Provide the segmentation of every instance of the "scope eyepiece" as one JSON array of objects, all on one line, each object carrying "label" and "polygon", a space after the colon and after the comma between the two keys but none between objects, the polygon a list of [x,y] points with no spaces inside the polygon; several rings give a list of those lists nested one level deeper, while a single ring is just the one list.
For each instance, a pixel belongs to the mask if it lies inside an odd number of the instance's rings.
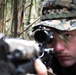
[{"label": "scope eyepiece", "polygon": [[34,39],[39,43],[43,44],[50,43],[52,44],[54,40],[54,33],[49,31],[50,30],[40,30],[36,31],[34,35]]}]

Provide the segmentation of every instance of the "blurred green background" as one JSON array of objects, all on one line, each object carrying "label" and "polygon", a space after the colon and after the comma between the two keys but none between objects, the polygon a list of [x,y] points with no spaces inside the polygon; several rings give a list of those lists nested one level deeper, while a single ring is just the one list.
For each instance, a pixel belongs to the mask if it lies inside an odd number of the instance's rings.
[{"label": "blurred green background", "polygon": [[36,25],[40,22],[40,12],[42,4],[44,0],[0,0],[0,33],[4,33],[7,38],[8,36],[11,37],[17,37],[25,39],[29,39],[32,40],[32,27]]}]

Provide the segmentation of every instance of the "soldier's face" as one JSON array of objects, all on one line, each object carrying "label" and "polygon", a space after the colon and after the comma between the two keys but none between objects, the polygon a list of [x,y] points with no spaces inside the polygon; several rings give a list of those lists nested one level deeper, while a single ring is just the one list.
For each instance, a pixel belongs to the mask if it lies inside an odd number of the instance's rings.
[{"label": "soldier's face", "polygon": [[[51,31],[53,31],[55,36],[55,40],[53,44],[51,46],[55,47],[54,48],[54,51],[57,58],[60,64],[64,67],[66,67],[71,66],[76,63],[76,30],[70,31],[58,31],[61,33],[58,34],[54,29],[51,29]],[[59,35],[59,34],[64,37],[66,39],[62,39]],[[65,40],[65,41],[64,42],[64,40]]]}]

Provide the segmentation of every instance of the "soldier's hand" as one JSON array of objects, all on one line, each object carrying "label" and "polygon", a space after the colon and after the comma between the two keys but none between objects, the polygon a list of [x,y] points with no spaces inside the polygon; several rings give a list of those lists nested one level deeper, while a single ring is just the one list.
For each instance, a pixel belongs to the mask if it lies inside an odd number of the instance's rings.
[{"label": "soldier's hand", "polygon": [[35,68],[37,72],[38,75],[47,75],[47,69],[43,63],[38,59],[36,59],[35,64]]}]

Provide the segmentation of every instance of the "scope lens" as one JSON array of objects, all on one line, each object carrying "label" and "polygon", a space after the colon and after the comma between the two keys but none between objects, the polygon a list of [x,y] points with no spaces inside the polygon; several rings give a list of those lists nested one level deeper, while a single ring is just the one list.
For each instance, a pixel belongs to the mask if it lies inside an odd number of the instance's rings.
[{"label": "scope lens", "polygon": [[37,42],[40,43],[45,43],[46,39],[47,41],[46,37],[47,37],[46,33],[42,30],[36,32],[35,33],[34,37]]}]

